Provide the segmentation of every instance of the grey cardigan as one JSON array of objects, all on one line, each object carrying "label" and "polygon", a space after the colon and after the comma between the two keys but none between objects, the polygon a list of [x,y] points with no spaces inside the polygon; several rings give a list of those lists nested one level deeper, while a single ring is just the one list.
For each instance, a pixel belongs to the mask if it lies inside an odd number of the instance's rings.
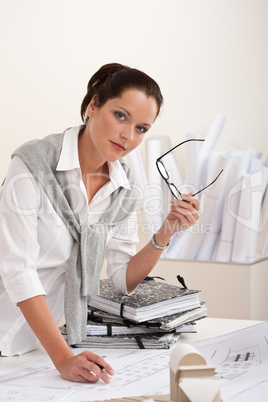
[{"label": "grey cardigan", "polygon": [[103,265],[108,230],[125,220],[136,208],[138,198],[136,189],[133,185],[133,178],[130,170],[124,162],[120,160],[130,183],[131,189],[120,187],[113,193],[110,207],[102,215],[99,222],[91,225],[80,222],[79,216],[76,212],[68,185],[68,180],[65,172],[56,170],[62,147],[64,133],[49,135],[43,139],[30,141],[19,147],[12,155],[20,157],[44,190],[53,207],[68,229],[75,241],[67,266],[66,275],[64,304],[68,341],[69,345],[75,344],[86,338],[87,304],[87,296],[98,293],[99,287],[99,281],[101,269]]}]

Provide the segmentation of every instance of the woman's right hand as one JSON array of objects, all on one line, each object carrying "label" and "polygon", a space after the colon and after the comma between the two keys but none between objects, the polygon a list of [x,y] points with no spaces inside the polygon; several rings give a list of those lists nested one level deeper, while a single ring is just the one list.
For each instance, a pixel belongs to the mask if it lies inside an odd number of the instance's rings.
[{"label": "woman's right hand", "polygon": [[62,378],[70,381],[81,382],[89,382],[96,383],[101,378],[107,385],[111,381],[110,376],[114,375],[114,371],[112,368],[102,357],[97,355],[89,351],[85,351],[77,355],[69,356],[65,358],[59,363],[55,365],[59,372]]},{"label": "woman's right hand", "polygon": [[112,367],[101,357],[89,351],[85,351],[76,356],[70,348],[61,334],[47,303],[44,295],[39,295],[18,303],[18,307],[20,308],[25,318],[44,348],[46,350],[62,378],[72,381],[85,382],[97,382],[100,378],[106,383],[111,382],[110,378],[114,373]]}]

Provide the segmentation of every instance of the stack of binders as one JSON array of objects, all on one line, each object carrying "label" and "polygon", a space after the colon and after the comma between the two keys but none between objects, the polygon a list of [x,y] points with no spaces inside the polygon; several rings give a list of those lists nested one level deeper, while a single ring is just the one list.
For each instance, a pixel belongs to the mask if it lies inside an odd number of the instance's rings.
[{"label": "stack of binders", "polygon": [[[205,303],[201,303],[199,299],[199,291],[180,287],[153,280],[149,277],[141,283],[131,295],[122,295],[114,286],[110,280],[106,279],[100,281],[100,294],[92,296],[88,299],[87,339],[73,346],[88,348],[123,348],[130,349],[135,348],[168,349],[177,341],[181,332],[195,332],[195,321],[207,316],[207,310]],[[66,330],[61,328],[63,335],[66,336]]]}]

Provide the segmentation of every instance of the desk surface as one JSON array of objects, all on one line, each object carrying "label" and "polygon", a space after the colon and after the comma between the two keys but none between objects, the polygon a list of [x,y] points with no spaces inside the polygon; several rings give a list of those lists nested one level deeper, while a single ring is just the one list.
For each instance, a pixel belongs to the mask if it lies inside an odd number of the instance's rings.
[{"label": "desk surface", "polygon": [[[178,342],[194,342],[200,340],[211,338],[217,336],[222,335],[254,325],[260,323],[260,321],[246,320],[225,319],[209,318],[205,318],[197,321],[197,333],[182,334]],[[0,357],[0,371],[7,370],[18,366],[25,363],[44,356],[47,354],[42,348],[39,349],[20,356],[8,357]]]}]

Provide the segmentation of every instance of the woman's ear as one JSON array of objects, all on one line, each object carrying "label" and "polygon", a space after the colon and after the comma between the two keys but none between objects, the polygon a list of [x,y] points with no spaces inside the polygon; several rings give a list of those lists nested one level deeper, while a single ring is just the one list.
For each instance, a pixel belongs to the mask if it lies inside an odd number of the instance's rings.
[{"label": "woman's ear", "polygon": [[86,113],[88,117],[93,117],[94,115],[95,110],[97,106],[96,107],[97,103],[97,95],[94,95],[91,100],[87,108],[87,109]]}]

